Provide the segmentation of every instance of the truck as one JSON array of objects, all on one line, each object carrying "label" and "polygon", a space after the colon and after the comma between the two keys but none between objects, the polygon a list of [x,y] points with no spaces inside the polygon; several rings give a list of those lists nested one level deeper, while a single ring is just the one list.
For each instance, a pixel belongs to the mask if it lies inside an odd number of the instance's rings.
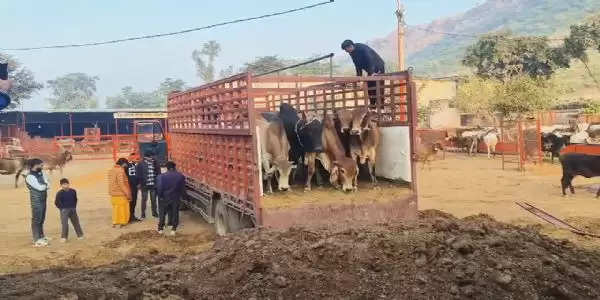
[{"label": "truck", "polygon": [[[186,178],[186,192],[181,204],[201,215],[208,223],[214,224],[217,234],[222,235],[245,228],[261,226],[283,228],[294,226],[317,226],[335,223],[364,223],[416,217],[418,195],[414,159],[415,155],[416,101],[416,88],[410,71],[368,77],[302,76],[256,76],[247,72],[187,90],[170,93],[168,97],[168,127],[171,159]],[[325,185],[307,192],[300,186],[293,186],[291,191],[265,194],[262,189],[261,154],[256,120],[262,112],[276,112],[282,103],[289,103],[300,113],[333,114],[336,110],[353,109],[368,106],[377,117],[381,135],[375,170],[380,182],[375,187],[370,183],[360,182],[358,192],[346,193]],[[371,103],[376,96],[376,104]]]},{"label": "truck", "polygon": [[168,158],[168,149],[167,134],[163,128],[160,120],[140,120],[138,121],[134,121],[134,136],[135,140],[134,155],[136,159],[140,159],[147,151],[153,153],[155,158],[160,166],[164,166]]}]

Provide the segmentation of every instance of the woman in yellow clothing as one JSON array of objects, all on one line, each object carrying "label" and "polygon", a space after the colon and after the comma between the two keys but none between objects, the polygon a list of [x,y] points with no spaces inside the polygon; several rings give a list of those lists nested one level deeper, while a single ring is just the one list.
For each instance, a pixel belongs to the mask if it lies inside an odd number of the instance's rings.
[{"label": "woman in yellow clothing", "polygon": [[125,167],[129,164],[126,158],[119,158],[114,167],[109,172],[108,192],[111,197],[112,211],[112,221],[113,227],[118,226],[122,227],[129,223],[130,216],[129,203],[131,200],[131,192],[127,177],[125,173]]}]

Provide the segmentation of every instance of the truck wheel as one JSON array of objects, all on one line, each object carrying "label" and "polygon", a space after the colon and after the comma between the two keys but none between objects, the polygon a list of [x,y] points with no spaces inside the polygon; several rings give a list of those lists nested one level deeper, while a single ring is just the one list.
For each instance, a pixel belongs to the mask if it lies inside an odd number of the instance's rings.
[{"label": "truck wheel", "polygon": [[222,201],[218,201],[216,204],[215,213],[215,227],[216,231],[219,236],[223,236],[231,232],[230,229],[228,219],[229,219],[228,214],[227,208]]},{"label": "truck wheel", "polygon": [[251,219],[248,215],[241,216],[241,213],[230,208],[228,208],[230,224],[229,222],[229,227],[233,233],[234,232],[244,229],[254,227],[252,223]]}]

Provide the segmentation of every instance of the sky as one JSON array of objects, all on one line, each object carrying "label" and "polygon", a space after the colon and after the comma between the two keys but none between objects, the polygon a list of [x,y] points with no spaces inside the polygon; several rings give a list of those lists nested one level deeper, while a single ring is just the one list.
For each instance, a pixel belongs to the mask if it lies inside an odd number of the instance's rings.
[{"label": "sky", "polygon": [[[191,56],[192,51],[201,47],[204,42],[214,39],[221,44],[222,51],[216,62],[217,71],[232,64],[236,69],[258,56],[275,55],[286,58],[302,59],[317,54],[335,53],[336,57],[348,58],[339,47],[344,38],[358,42],[383,37],[396,27],[395,0],[335,0],[335,2],[302,12],[169,37],[84,48],[38,50],[34,51],[3,51],[12,55],[33,72],[37,80],[43,82],[73,72],[83,72],[100,78],[97,84],[97,94],[102,104],[105,97],[117,94],[123,86],[132,86],[136,90],[151,91],[166,77],[182,79],[190,86],[200,85]],[[175,31],[295,8],[324,1],[320,0],[234,0],[212,1],[106,0],[102,1],[84,0],[79,1],[61,0],[46,1],[28,0],[0,0],[0,9],[3,13],[3,27],[0,42],[0,48],[11,48],[100,41],[126,37]],[[404,0],[408,24],[414,25],[427,23],[438,18],[458,14],[474,6],[482,0]],[[46,109],[49,90],[43,90],[23,105],[24,109]]]}]

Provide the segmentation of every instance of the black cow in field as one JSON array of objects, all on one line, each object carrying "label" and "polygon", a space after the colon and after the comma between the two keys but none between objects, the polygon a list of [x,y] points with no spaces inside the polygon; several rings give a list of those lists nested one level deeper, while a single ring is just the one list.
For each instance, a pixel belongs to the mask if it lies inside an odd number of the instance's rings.
[{"label": "black cow in field", "polygon": [[551,154],[551,162],[553,163],[555,157],[560,157],[560,151],[565,147],[570,144],[570,136],[560,136],[560,137],[553,133],[544,133],[542,136],[542,141],[543,151]]},{"label": "black cow in field", "polygon": [[[580,175],[589,178],[600,176],[600,156],[575,153],[567,153],[559,157],[562,166],[563,174],[561,181],[562,191],[563,195],[566,196],[566,188],[568,187],[573,195],[575,193],[572,183],[573,177]],[[595,196],[600,198],[600,188]]]},{"label": "black cow in field", "polygon": [[269,121],[275,118],[279,118],[283,123],[290,146],[290,160],[294,162],[298,165],[305,163],[308,167],[308,174],[306,177],[306,187],[310,190],[310,181],[315,172],[315,161],[317,153],[323,152],[322,134],[323,130],[322,120],[317,115],[307,116],[303,111],[301,119],[298,113],[290,104],[285,103],[281,104],[279,113],[263,113],[263,117]]}]

